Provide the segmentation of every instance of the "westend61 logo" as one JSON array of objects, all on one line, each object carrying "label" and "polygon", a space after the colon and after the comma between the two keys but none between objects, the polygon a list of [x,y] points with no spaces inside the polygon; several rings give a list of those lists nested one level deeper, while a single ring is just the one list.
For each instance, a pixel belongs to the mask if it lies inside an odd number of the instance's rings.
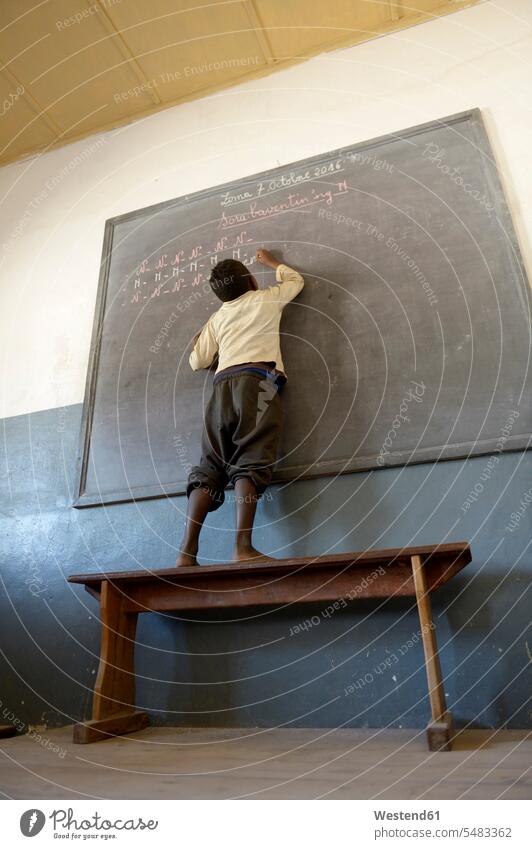
[{"label": "westend61 logo", "polygon": [[[49,816],[54,830],[54,837],[69,838],[81,838],[82,835],[75,832],[84,832],[83,836],[100,837],[105,840],[113,836],[112,831],[132,831],[155,830],[158,826],[158,820],[143,821],[142,817],[127,819],[118,819],[114,820],[106,819],[96,812],[88,818],[74,818],[73,808],[67,810],[61,809],[54,810]],[[29,837],[37,835],[44,827],[46,820],[45,814],[40,809],[29,809],[23,813],[20,819],[20,828],[23,835]]]}]

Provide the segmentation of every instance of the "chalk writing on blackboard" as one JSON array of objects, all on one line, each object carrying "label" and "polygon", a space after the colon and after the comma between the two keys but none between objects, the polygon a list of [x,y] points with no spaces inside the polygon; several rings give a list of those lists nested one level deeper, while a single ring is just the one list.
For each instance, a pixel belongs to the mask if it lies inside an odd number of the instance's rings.
[{"label": "chalk writing on blackboard", "polygon": [[[182,248],[141,259],[131,279],[127,278],[122,291],[128,294],[128,303],[142,305],[148,300],[178,293],[184,289],[197,287],[207,280],[211,268],[219,261],[221,253],[232,252],[231,256],[248,266],[254,263],[254,251],[244,251],[245,243],[256,243],[245,229],[231,237],[221,236],[210,247],[196,244],[186,251]],[[271,194],[273,185],[285,187],[297,183],[298,177],[292,172],[287,176],[265,183],[259,182],[255,193],[246,191],[237,195],[226,192],[222,195],[222,206],[246,203],[245,209],[229,213],[223,210],[217,224],[217,230],[231,230],[240,225],[270,218],[293,210],[304,211],[309,207],[323,205],[331,207],[336,197],[346,194],[349,190],[347,181],[343,180],[328,188],[318,189],[312,187],[305,194],[290,192],[283,200],[276,203],[268,202],[261,204],[256,199],[263,193],[264,185]],[[331,169],[339,173],[342,159],[320,168],[324,175]],[[300,183],[316,178],[307,171],[300,175]],[[123,301],[121,306],[126,306],[127,302]]]}]

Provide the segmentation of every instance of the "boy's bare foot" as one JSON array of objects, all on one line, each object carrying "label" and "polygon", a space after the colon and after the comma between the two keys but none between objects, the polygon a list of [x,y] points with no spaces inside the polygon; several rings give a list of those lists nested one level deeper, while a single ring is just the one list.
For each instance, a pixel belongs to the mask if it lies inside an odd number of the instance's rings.
[{"label": "boy's bare foot", "polygon": [[234,549],[233,562],[252,561],[264,561],[273,560],[274,558],[259,551],[250,545],[251,546],[240,546]]},{"label": "boy's bare foot", "polygon": [[198,565],[196,557],[196,553],[191,552],[184,550],[179,550],[175,565],[177,567],[189,567]]}]

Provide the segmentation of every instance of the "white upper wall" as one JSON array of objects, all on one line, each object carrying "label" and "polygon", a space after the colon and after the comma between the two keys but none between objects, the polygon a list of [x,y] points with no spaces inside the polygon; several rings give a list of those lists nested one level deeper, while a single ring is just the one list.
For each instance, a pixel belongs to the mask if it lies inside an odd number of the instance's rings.
[{"label": "white upper wall", "polygon": [[532,0],[496,0],[345,50],[330,53],[257,81],[252,81],[201,100],[178,106],[100,136],[95,136],[22,163],[0,168],[0,194],[2,215],[0,297],[0,417],[82,402],[83,398],[105,220],[119,214],[346,145],[475,107],[483,109],[527,265],[532,268],[532,185],[530,179],[529,147],[532,136]]}]

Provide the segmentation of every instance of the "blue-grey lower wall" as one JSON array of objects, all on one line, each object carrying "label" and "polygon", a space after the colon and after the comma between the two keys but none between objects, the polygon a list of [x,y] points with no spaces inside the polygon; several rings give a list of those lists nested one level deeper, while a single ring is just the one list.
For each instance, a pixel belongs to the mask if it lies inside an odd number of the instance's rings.
[{"label": "blue-grey lower wall", "polygon": [[[276,557],[469,539],[474,562],[433,596],[448,703],[459,725],[529,727],[530,662],[532,642],[529,636],[532,502],[532,453],[512,453],[475,459],[358,474],[274,487],[259,508],[255,543]],[[417,616],[410,600],[380,604],[355,602],[327,618],[318,605],[276,611],[252,609],[180,617],[147,614],[139,618],[137,659],[138,706],[151,712],[154,722],[187,725],[256,726],[424,726],[429,712]],[[81,588],[67,584],[66,577],[73,572],[172,565],[183,522],[184,498],[79,510],[72,508],[81,405],[3,420],[3,455],[0,461],[1,643],[0,721],[57,726],[88,716],[98,657],[99,635],[97,603]],[[230,558],[232,511],[230,502],[212,516],[199,554],[216,561]]]}]

